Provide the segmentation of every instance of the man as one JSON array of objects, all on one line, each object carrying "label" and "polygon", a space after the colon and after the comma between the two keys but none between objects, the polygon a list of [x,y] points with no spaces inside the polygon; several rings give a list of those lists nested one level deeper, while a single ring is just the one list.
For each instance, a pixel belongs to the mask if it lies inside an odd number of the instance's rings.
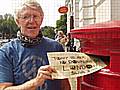
[{"label": "man", "polygon": [[0,48],[0,90],[70,90],[70,88],[69,84],[67,80],[53,80],[51,76],[51,73],[56,72],[54,68],[50,66],[49,65],[48,57],[47,56],[47,52],[51,52],[64,51],[62,46],[57,42],[51,39],[47,38],[43,36],[40,30],[40,27],[42,23],[44,15],[41,6],[36,1],[32,1],[30,0],[22,5],[15,13],[15,19],[16,23],[20,28],[20,30],[17,36],[18,36],[18,38],[12,41],[11,41]]}]

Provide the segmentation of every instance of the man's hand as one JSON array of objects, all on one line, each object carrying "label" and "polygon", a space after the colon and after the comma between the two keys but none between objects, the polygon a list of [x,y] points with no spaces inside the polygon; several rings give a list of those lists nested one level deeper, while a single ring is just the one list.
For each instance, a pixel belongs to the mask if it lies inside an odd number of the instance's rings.
[{"label": "man's hand", "polygon": [[38,71],[37,75],[35,79],[36,79],[36,82],[37,86],[42,86],[43,85],[45,80],[50,79],[48,80],[52,80],[52,78],[51,74],[54,72],[56,72],[56,70],[52,67],[48,65],[44,66],[41,66]]}]

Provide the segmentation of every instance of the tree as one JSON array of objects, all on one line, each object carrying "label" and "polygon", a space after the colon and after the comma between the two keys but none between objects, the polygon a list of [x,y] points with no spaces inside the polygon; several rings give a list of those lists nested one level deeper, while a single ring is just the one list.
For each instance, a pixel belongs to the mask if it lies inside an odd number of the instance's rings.
[{"label": "tree", "polygon": [[14,17],[10,14],[6,14],[3,16],[1,16],[0,21],[0,33],[2,33],[2,38],[5,39],[3,38],[8,38],[9,39],[13,37],[13,36],[16,37],[17,33],[18,27],[15,22],[14,19]]},{"label": "tree", "polygon": [[44,26],[46,27],[42,27],[41,29],[44,36],[54,39],[55,35],[54,29],[56,28],[49,26]]},{"label": "tree", "polygon": [[67,31],[67,23],[66,25],[67,19],[67,14],[63,14],[65,15],[61,15],[59,20],[56,21],[56,27],[57,31],[62,30],[66,35]]}]

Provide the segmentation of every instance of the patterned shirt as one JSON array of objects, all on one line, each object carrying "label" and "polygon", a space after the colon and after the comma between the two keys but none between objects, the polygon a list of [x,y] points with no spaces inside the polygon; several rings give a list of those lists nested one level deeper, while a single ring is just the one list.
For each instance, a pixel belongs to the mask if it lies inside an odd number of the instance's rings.
[{"label": "patterned shirt", "polygon": [[[62,46],[56,41],[53,40],[46,37],[43,37],[40,44],[33,47],[24,47],[21,45],[21,41],[18,39],[16,39],[8,43],[7,43],[0,48],[0,83],[6,82],[10,82],[15,84],[13,85],[19,85],[24,83],[29,80],[34,78],[35,76],[36,78],[38,68],[40,68],[40,66],[46,65],[50,64],[49,63],[47,55],[47,52],[51,52],[64,51]],[[59,86],[60,86],[60,80],[46,80],[43,86],[38,88],[37,90],[61,90]]]}]

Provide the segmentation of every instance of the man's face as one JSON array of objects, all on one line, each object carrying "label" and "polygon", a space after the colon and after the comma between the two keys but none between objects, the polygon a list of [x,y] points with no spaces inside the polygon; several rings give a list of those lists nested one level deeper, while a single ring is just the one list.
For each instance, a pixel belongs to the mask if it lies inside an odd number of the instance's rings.
[{"label": "man's face", "polygon": [[21,11],[18,19],[16,19],[16,21],[21,30],[21,32],[22,34],[31,38],[35,38],[38,34],[40,29],[40,25],[42,24],[43,16],[41,16],[40,12],[36,9],[31,9],[33,8],[26,7],[25,9]]}]

